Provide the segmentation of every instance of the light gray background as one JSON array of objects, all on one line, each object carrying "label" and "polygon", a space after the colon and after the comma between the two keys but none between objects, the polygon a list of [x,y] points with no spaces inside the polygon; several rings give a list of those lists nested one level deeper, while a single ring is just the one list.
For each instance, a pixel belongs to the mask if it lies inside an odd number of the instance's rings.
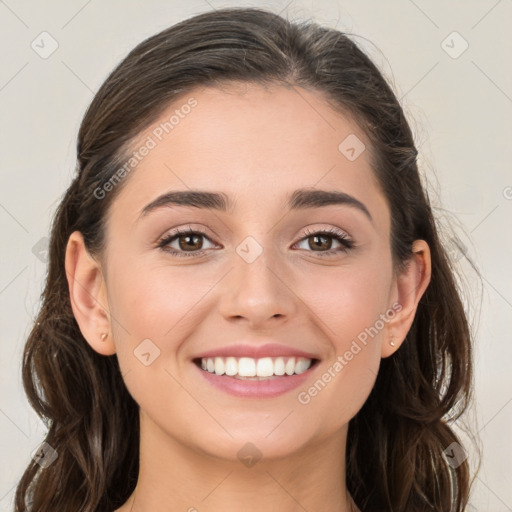
[{"label": "light gray background", "polygon": [[[476,374],[475,406],[467,421],[480,436],[483,458],[468,510],[497,512],[512,511],[512,385],[511,368],[512,258],[511,226],[512,214],[512,56],[512,0],[451,1],[402,0],[388,1],[290,1],[237,2],[220,0],[123,2],[94,0],[37,2],[8,0],[0,3],[0,47],[3,51],[0,73],[1,144],[0,177],[0,217],[2,243],[0,273],[1,356],[0,419],[0,511],[11,511],[14,486],[42,438],[44,427],[27,404],[20,380],[21,353],[31,322],[36,313],[45,274],[44,252],[38,244],[48,233],[50,219],[74,171],[76,135],[84,110],[111,69],[141,40],[185,18],[219,7],[256,5],[287,14],[290,19],[311,18],[349,33],[372,57],[392,83],[405,108],[416,137],[421,168],[430,187],[430,194],[442,226],[456,230],[445,237],[466,277],[467,305],[477,341],[475,350]],[[33,41],[41,47],[42,31],[47,31],[58,42],[58,49],[45,60],[30,47]],[[483,289],[470,270],[465,254],[475,260],[482,274]]]}]

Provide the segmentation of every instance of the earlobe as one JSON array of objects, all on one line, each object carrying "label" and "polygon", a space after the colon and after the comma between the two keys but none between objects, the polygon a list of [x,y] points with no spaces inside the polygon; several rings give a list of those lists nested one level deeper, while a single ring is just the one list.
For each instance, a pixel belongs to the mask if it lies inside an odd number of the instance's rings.
[{"label": "earlobe", "polygon": [[413,322],[417,309],[420,300],[427,288],[431,277],[431,259],[429,245],[423,240],[416,240],[413,244],[411,258],[406,267],[396,278],[395,292],[396,302],[400,305],[400,309],[389,323],[386,332],[386,337],[383,341],[382,346],[381,357],[388,357],[398,350],[405,338]]},{"label": "earlobe", "polygon": [[91,347],[97,352],[103,355],[111,355],[115,353],[115,348],[110,331],[110,317],[107,299],[105,282],[100,264],[87,251],[82,235],[79,231],[75,231],[69,237],[66,249],[65,262],[65,268],[69,291],[72,310],[82,334]]}]

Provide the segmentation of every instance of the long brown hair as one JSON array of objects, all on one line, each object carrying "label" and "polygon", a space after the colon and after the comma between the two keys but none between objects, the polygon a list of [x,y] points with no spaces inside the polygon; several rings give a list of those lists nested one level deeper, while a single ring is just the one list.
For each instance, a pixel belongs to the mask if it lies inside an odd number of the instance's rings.
[{"label": "long brown hair", "polygon": [[83,119],[78,135],[76,175],[61,201],[52,224],[48,272],[40,311],[28,338],[23,357],[23,384],[31,404],[49,427],[45,440],[59,454],[54,463],[43,469],[32,460],[19,483],[15,498],[16,512],[109,511],[123,505],[135,488],[139,466],[139,409],[125,387],[116,356],[102,356],[92,350],[82,335],[72,312],[64,265],[66,244],[70,233],[79,229],[91,254],[100,255],[104,246],[104,223],[109,206],[129,177],[100,199],[95,192],[105,186],[128,157],[129,143],[171,103],[198,85],[213,85],[234,80],[264,84],[273,83],[319,90],[337,110],[351,116],[371,140],[372,168],[388,201],[392,218],[390,244],[396,270],[409,261],[413,240],[424,239],[431,249],[432,279],[418,306],[414,322],[401,348],[392,356],[383,360],[373,389],[367,401],[349,425],[346,460],[348,490],[363,511],[423,512],[463,512],[469,495],[470,475],[467,459],[454,469],[443,453],[453,442],[461,444],[450,423],[464,411],[470,399],[472,384],[471,339],[468,322],[447,253],[439,238],[429,200],[419,177],[413,135],[395,94],[370,58],[345,33],[310,22],[291,22],[262,9],[229,8],[198,15],[175,25],[141,42],[113,71],[96,94]]}]

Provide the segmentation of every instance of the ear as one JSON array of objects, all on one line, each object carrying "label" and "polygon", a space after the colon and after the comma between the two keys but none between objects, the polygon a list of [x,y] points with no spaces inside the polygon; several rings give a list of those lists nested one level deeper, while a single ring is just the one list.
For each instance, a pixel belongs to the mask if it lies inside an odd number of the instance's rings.
[{"label": "ear", "polygon": [[[431,273],[431,259],[429,245],[423,240],[417,240],[413,243],[412,250],[412,256],[405,269],[396,276],[396,281],[392,295],[395,299],[392,308],[396,313],[392,320],[388,322],[386,331],[387,337],[383,341],[381,355],[383,358],[388,357],[394,353],[402,344],[413,322],[419,301],[430,283]],[[394,342],[394,347],[390,342]]]},{"label": "ear", "polygon": [[[105,282],[100,264],[87,251],[82,235],[79,231],[75,231],[69,237],[66,249],[65,262],[65,268],[68,284],[72,309],[82,334],[91,347],[97,352],[103,355],[111,355],[115,353],[115,347],[112,336]],[[109,334],[104,341],[100,338],[103,333]]]}]

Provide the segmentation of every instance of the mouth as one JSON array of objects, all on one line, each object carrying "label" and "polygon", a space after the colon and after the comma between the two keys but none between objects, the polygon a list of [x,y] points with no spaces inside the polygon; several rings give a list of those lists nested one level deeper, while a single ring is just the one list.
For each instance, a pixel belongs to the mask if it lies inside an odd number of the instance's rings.
[{"label": "mouth", "polygon": [[222,390],[235,396],[256,398],[273,397],[289,391],[302,384],[309,377],[321,360],[313,358],[283,356],[258,358],[230,356],[226,357],[209,357],[197,358],[192,361],[207,381]]},{"label": "mouth", "polygon": [[300,357],[286,357],[267,357],[256,359],[257,358],[241,357],[242,358],[230,357],[198,358],[194,360],[195,364],[203,370],[216,375],[231,377],[239,379],[262,380],[274,377],[282,377],[302,374],[314,365],[319,360]]}]

